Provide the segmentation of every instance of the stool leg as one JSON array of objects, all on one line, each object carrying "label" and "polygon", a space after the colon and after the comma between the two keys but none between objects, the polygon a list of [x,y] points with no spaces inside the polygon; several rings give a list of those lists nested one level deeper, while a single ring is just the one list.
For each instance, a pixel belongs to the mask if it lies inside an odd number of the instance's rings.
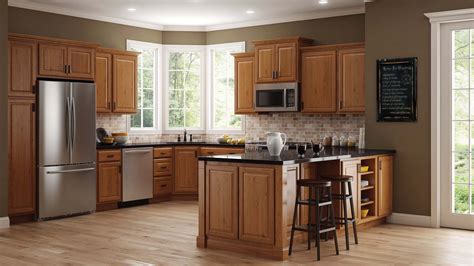
[{"label": "stool leg", "polygon": [[[354,206],[353,197],[350,200],[351,212],[351,216],[354,221],[352,224],[353,228],[354,237],[355,241],[355,244],[358,244],[358,239],[356,225],[356,220]],[[352,192],[352,186],[350,181],[348,184],[349,195],[353,196]]]},{"label": "stool leg", "polygon": [[317,253],[317,259],[319,262],[320,258],[320,215],[319,210],[320,196],[319,189],[316,189],[316,229],[316,235]]},{"label": "stool leg", "polygon": [[347,209],[346,190],[346,184],[344,181],[342,184],[343,206],[343,212],[344,218],[343,216],[344,222],[345,235],[346,245],[346,249],[349,250],[349,241],[348,224]]},{"label": "stool leg", "polygon": [[300,188],[301,187],[297,186],[296,193],[296,198],[295,202],[293,219],[292,226],[290,241],[289,252],[289,256],[291,256],[293,244],[294,236],[295,226],[297,215],[298,207],[298,203],[300,195]]},{"label": "stool leg", "polygon": [[[326,228],[328,228],[330,224],[329,217],[330,219],[330,206],[328,206],[330,205],[326,206]],[[329,199],[332,203],[331,192],[331,187],[329,187],[327,188],[328,192],[328,201]],[[326,232],[325,235],[325,241],[328,241],[328,234],[330,233]]]},{"label": "stool leg", "polygon": [[[336,255],[339,255],[339,250],[338,246],[337,233],[335,220],[334,207],[332,200],[332,193],[330,189],[329,193],[330,197],[329,197],[331,201],[330,211],[331,215],[330,215],[332,222],[332,226],[336,229],[333,231],[333,235],[336,252]],[[329,220],[329,215],[328,218]]]},{"label": "stool leg", "polygon": [[312,237],[311,230],[312,220],[311,207],[312,189],[313,188],[309,187],[308,207],[308,232],[307,249],[310,250],[311,248],[311,235]]}]

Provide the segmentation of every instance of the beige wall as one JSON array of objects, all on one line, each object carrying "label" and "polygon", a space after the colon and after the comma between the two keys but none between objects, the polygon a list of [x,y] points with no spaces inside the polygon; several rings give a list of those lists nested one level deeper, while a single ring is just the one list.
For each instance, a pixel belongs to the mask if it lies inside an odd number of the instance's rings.
[{"label": "beige wall", "polygon": [[9,32],[61,38],[99,43],[101,45],[108,48],[126,49],[126,39],[130,39],[158,43],[162,43],[162,32],[154,30],[140,28],[80,18],[18,8],[12,7],[8,7],[9,17],[9,22],[8,26]]},{"label": "beige wall", "polygon": [[180,32],[164,31],[162,34],[162,43],[165,44],[178,44],[199,45],[205,45],[206,43],[206,33],[204,32]]},{"label": "beige wall", "polygon": [[8,192],[7,188],[8,180],[8,175],[7,158],[8,154],[7,135],[7,85],[8,87],[7,78],[7,50],[8,52],[7,44],[8,22],[8,11],[7,0],[0,0],[0,148],[0,217],[7,216],[7,208]]},{"label": "beige wall", "polygon": [[254,48],[251,41],[296,36],[306,37],[315,40],[315,44],[331,44],[353,42],[364,42],[364,14],[359,15],[355,15],[318,19],[277,24],[260,26],[226,30],[207,32],[207,43],[212,44],[229,42],[246,41],[247,43],[246,50],[251,52]]},{"label": "beige wall", "polygon": [[[394,212],[422,215],[430,215],[430,23],[423,13],[474,7],[474,0],[378,0],[374,2],[366,4],[365,28],[366,42],[366,137],[366,143],[369,148],[392,148],[397,150],[395,165],[394,194]],[[376,60],[382,58],[396,58],[399,57],[418,57],[418,121],[413,123],[376,123]]]}]

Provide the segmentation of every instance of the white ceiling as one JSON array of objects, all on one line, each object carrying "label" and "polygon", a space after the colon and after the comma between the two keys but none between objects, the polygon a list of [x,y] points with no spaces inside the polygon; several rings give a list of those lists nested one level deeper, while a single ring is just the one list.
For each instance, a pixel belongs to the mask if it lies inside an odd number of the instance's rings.
[{"label": "white ceiling", "polygon": [[[9,0],[9,5],[31,9],[117,23],[141,27],[163,30],[185,30],[206,31],[276,23],[309,19],[363,13],[364,11],[364,0],[328,0],[329,3],[324,5],[318,4],[318,0]],[[255,14],[247,14],[246,10],[254,10]],[[136,8],[135,12],[129,12],[127,8]]]}]

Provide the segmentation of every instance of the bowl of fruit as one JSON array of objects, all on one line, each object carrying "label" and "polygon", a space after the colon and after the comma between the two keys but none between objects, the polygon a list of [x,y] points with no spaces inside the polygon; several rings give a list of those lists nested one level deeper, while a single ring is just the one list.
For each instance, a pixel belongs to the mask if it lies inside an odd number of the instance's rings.
[{"label": "bowl of fruit", "polygon": [[218,143],[223,144],[230,144],[232,145],[245,144],[245,138],[233,138],[227,135],[222,135],[224,136],[220,137],[217,139]]}]

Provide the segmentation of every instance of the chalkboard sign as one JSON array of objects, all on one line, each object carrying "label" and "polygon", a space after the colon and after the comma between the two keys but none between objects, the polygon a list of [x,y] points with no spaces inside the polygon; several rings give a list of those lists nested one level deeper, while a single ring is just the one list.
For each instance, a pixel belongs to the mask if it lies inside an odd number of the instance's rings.
[{"label": "chalkboard sign", "polygon": [[377,60],[377,94],[378,112],[377,121],[382,122],[403,122],[416,121],[417,117],[416,99],[417,91],[417,58],[403,58],[401,59],[385,59]]}]

